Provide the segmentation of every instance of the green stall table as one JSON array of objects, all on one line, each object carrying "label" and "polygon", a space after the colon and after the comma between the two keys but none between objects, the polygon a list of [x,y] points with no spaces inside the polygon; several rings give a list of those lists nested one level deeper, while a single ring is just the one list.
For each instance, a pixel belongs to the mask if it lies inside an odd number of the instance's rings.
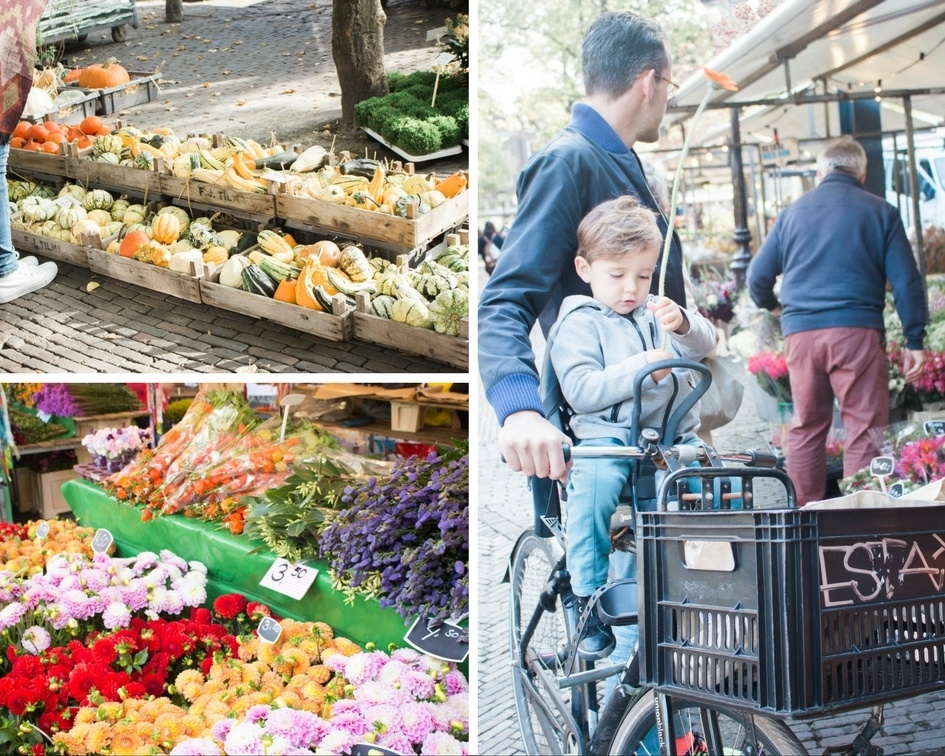
[{"label": "green stall table", "polygon": [[320,572],[300,601],[259,585],[277,557],[260,541],[234,535],[212,523],[175,514],[158,517],[146,523],[141,520],[143,507],[121,503],[97,485],[83,478],[67,481],[62,487],[63,495],[81,525],[95,529],[105,528],[113,535],[118,557],[133,556],[144,551],[158,552],[167,549],[186,560],[203,562],[208,568],[207,594],[210,601],[223,594],[239,592],[251,600],[267,604],[277,615],[303,621],[323,621],[332,626],[338,634],[362,644],[371,641],[384,650],[391,642],[403,647],[408,625],[392,608],[381,608],[376,600],[358,597],[353,605],[344,603],[345,595],[332,589],[326,563],[313,560],[306,563]]}]

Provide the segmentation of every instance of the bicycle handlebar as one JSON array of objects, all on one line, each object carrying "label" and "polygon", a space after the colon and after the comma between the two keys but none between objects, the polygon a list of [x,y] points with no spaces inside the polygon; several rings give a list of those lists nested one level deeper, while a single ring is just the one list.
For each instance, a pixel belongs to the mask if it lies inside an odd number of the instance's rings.
[{"label": "bicycle handlebar", "polygon": [[[636,447],[588,446],[573,446],[565,444],[563,450],[565,461],[569,461],[573,458],[647,459],[659,456],[669,456],[677,460],[683,466],[696,462],[706,461],[710,456],[704,447],[681,444],[664,449],[662,453],[650,448]],[[715,452],[714,458],[724,462],[734,462],[754,467],[775,468],[779,465],[777,456],[768,452],[752,451]]]}]

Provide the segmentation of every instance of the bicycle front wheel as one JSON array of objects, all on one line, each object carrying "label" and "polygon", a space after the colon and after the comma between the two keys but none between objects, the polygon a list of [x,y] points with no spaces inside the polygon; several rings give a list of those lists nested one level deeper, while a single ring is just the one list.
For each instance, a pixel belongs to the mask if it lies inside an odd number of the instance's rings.
[{"label": "bicycle front wheel", "polygon": [[[808,756],[804,746],[782,721],[732,709],[711,707],[684,699],[671,698],[669,704],[672,727],[670,732],[675,744],[671,752],[680,756],[687,754],[711,754],[715,756],[786,756]],[[657,726],[657,694],[652,691],[640,697],[627,712],[617,729],[607,753],[635,756],[658,756],[660,750]]]},{"label": "bicycle front wheel", "polygon": [[[569,709],[572,703],[568,691],[558,691],[554,682],[563,672],[564,653],[570,638],[560,599],[554,602],[553,610],[536,612],[561,554],[556,554],[553,540],[539,537],[530,529],[521,536],[510,559],[510,646],[513,693],[519,726],[526,753],[530,755],[576,753],[579,740]],[[534,624],[533,632],[528,630],[530,624]]]}]

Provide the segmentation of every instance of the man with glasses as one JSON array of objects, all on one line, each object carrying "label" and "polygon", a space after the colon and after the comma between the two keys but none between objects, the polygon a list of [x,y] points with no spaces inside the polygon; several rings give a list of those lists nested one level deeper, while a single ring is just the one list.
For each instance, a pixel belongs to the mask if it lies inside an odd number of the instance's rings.
[{"label": "man with glasses", "polygon": [[[657,214],[662,234],[672,233],[672,220],[665,218],[644,177],[644,171],[632,146],[637,142],[657,142],[668,99],[677,87],[671,80],[672,64],[664,35],[658,24],[626,11],[603,13],[589,26],[581,50],[586,99],[574,105],[570,124],[526,165],[517,181],[518,210],[498,264],[480,299],[478,336],[480,376],[500,424],[499,449],[512,469],[543,479],[564,480],[567,471],[561,448],[567,438],[546,419],[539,391],[538,370],[528,333],[538,319],[545,334],[556,319],[562,299],[573,294],[590,294],[588,285],[578,277],[573,264],[577,228],[584,215],[601,203],[629,193]],[[686,304],[680,244],[674,234],[669,255],[665,294],[682,306]],[[548,480],[536,487],[536,498],[547,495]],[[654,294],[659,280],[658,269],[653,276]]]}]

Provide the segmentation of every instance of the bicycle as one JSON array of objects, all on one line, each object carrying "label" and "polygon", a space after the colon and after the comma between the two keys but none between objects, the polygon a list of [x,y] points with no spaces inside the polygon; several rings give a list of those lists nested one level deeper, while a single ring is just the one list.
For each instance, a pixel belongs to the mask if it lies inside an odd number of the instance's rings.
[{"label": "bicycle", "polygon": [[[805,673],[794,668],[786,676],[778,669],[771,684],[764,665],[739,662],[742,651],[758,645],[758,628],[732,613],[704,606],[691,609],[682,602],[662,602],[656,580],[645,572],[660,563],[667,528],[694,512],[711,524],[712,518],[763,519],[765,527],[789,532],[783,539],[776,531],[772,540],[784,543],[790,557],[774,554],[772,562],[796,563],[792,537],[798,524],[808,527],[815,514],[797,510],[793,486],[772,454],[749,451],[720,454],[713,449],[666,444],[687,407],[671,416],[662,438],[653,429],[636,434],[640,412],[634,411],[634,438],[640,437],[639,447],[573,447],[570,456],[622,456],[631,460],[630,501],[636,507],[648,479],[647,463],[657,463],[668,471],[656,494],[656,512],[637,511],[632,519],[620,513],[621,529],[630,520],[643,535],[642,585],[623,580],[612,581],[594,594],[584,613],[595,611],[610,625],[640,625],[640,643],[625,663],[601,667],[581,659],[575,651],[586,617],[574,613],[558,497],[549,496],[550,508],[536,515],[535,526],[522,534],[513,548],[507,577],[511,587],[510,639],[513,691],[521,734],[527,754],[803,754],[807,751],[782,718],[874,705],[869,719],[850,746],[829,749],[830,753],[882,754],[869,740],[883,727],[882,702],[935,686],[930,677],[902,690],[860,690],[846,678],[869,677],[879,664],[873,656],[852,659],[852,675],[839,666],[826,674],[826,687],[806,685]],[[860,631],[871,639],[883,634],[897,649],[881,652],[913,665],[931,654],[941,661],[932,633],[924,631],[916,619],[932,613],[904,603],[883,616],[878,629]],[[783,486],[787,509],[754,510],[754,482],[763,477]],[[598,685],[613,675],[619,675],[617,685],[601,711]],[[690,537],[685,543],[719,544],[724,525],[712,525],[704,541]],[[772,653],[789,656],[788,640],[781,639]],[[681,363],[691,369],[706,373],[698,363]],[[669,361],[649,366],[650,371],[666,367]],[[679,512],[668,511],[673,495]],[[683,549],[680,537],[669,547]],[[766,543],[750,543],[751,548],[767,548]],[[647,677],[641,682],[641,662]],[[657,638],[647,633],[658,627]]]}]

